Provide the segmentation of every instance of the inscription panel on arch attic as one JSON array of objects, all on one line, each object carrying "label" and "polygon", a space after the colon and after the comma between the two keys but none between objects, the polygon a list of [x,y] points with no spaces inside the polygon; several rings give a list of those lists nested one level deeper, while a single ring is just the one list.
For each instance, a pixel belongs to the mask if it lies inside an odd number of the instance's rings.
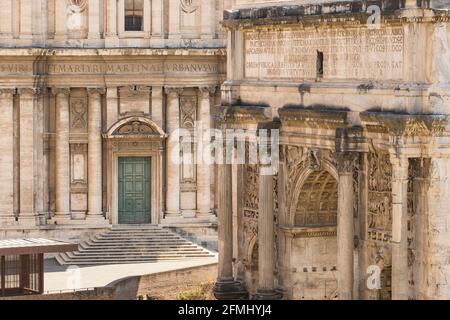
[{"label": "inscription panel on arch attic", "polygon": [[323,69],[323,78],[333,80],[355,79],[390,80],[399,80],[403,78],[405,37],[403,27],[387,27],[380,29],[356,28],[348,28],[318,29],[312,28],[272,30],[254,30],[245,32],[245,76],[249,79],[294,79],[301,80],[316,79],[318,72],[318,59],[323,55],[323,63],[319,63]]}]

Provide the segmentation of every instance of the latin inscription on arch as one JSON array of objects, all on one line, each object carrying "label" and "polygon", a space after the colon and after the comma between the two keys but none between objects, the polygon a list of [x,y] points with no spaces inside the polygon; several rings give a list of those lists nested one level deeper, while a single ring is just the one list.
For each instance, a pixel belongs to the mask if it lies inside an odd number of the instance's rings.
[{"label": "latin inscription on arch", "polygon": [[403,73],[404,32],[402,27],[391,27],[393,28],[373,29],[356,28],[315,30],[317,29],[253,31],[245,33],[245,74],[247,78],[266,79],[314,79],[317,75],[317,59],[318,51],[322,52],[324,58],[323,69],[323,77],[327,79],[402,79]]}]

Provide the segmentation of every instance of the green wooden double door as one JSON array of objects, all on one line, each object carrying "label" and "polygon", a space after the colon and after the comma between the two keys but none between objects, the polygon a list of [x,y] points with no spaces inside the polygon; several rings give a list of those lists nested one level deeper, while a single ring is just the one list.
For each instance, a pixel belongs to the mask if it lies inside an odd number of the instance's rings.
[{"label": "green wooden double door", "polygon": [[121,157],[118,161],[118,193],[118,220],[119,224],[151,224],[151,157]]}]

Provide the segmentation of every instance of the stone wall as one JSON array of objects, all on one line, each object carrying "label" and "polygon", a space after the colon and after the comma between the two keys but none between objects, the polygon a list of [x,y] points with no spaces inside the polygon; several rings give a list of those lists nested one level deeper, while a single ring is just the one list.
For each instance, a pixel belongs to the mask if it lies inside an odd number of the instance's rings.
[{"label": "stone wall", "polygon": [[178,299],[178,294],[184,292],[188,292],[194,288],[206,283],[211,283],[217,278],[217,263],[213,264],[147,275],[130,277],[118,280],[110,284],[103,288],[97,288],[90,290],[71,292],[65,292],[40,295],[17,297],[0,298],[0,300],[121,300],[152,299]]}]

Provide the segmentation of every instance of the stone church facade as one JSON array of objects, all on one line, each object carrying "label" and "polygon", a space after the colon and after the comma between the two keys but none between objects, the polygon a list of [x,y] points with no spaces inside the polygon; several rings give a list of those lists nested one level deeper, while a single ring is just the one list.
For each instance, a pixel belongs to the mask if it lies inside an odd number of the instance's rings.
[{"label": "stone church facade", "polygon": [[[263,175],[264,164],[223,164],[218,166],[219,181],[217,195],[219,226],[219,277],[214,291],[218,298],[252,297],[259,299],[450,299],[449,266],[449,147],[450,67],[449,63],[450,31],[449,5],[438,1],[393,0],[379,1],[284,1],[236,0],[232,11],[225,11],[224,22],[229,38],[227,79],[222,87],[223,114],[220,121],[222,129],[258,130],[262,128],[277,128],[279,132],[279,171],[274,175]],[[250,145],[249,140],[239,141]]]},{"label": "stone church facade", "polygon": [[168,159],[177,144],[167,138],[177,128],[193,130],[196,121],[213,126],[216,106],[220,104],[220,84],[225,80],[226,38],[220,22],[227,1],[169,0],[3,0],[0,10],[0,147],[0,234],[2,238],[39,235],[67,239],[104,229],[116,224],[207,225],[215,221],[214,206],[214,167],[205,165],[181,166]]}]

